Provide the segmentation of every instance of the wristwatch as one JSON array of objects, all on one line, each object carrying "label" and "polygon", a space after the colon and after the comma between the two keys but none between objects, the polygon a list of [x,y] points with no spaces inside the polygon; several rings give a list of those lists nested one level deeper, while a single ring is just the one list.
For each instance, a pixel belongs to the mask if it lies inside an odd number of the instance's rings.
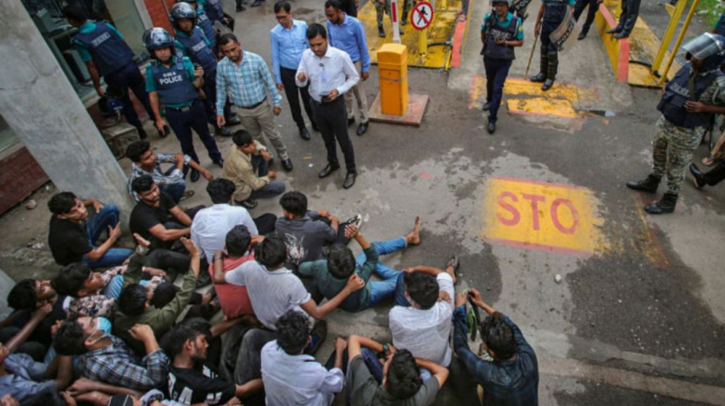
[{"label": "wristwatch", "polygon": [[386,344],[383,344],[382,348],[384,353],[386,353],[386,354],[390,351],[390,347],[388,343],[384,343]]}]

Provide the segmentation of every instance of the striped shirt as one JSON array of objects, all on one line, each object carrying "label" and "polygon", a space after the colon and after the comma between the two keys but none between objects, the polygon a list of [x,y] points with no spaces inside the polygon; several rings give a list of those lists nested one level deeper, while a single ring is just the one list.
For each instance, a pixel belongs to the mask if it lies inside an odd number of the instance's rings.
[{"label": "striped shirt", "polygon": [[[177,184],[185,180],[183,171],[177,168],[175,154],[169,153],[155,153],[156,158],[156,162],[154,166],[153,171],[149,172],[146,171],[135,163],[132,163],[132,168],[130,176],[128,177],[127,188],[129,194],[135,203],[140,202],[132,187],[133,181],[137,178],[146,175],[151,176],[155,184],[160,188],[164,186]],[[173,164],[168,170],[164,171],[161,167],[161,163],[168,163]],[[192,158],[185,154],[184,159],[184,165],[188,165]]]},{"label": "striped shirt", "polygon": [[219,62],[216,79],[218,96],[216,101],[217,111],[222,111],[228,94],[233,104],[239,107],[248,107],[253,106],[265,100],[266,96],[265,88],[270,95],[274,106],[281,106],[282,98],[275,85],[274,80],[265,62],[259,55],[242,50],[242,59],[240,65],[236,64],[226,57]]}]

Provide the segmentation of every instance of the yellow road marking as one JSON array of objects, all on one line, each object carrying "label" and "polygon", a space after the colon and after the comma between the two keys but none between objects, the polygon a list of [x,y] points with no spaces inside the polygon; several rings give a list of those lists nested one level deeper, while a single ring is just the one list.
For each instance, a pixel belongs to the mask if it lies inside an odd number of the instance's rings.
[{"label": "yellow road marking", "polygon": [[598,215],[597,202],[590,190],[573,186],[519,179],[498,177],[488,181],[485,203],[483,237],[496,243],[530,249],[578,255],[589,255],[602,252],[608,247],[600,228],[604,222]]}]

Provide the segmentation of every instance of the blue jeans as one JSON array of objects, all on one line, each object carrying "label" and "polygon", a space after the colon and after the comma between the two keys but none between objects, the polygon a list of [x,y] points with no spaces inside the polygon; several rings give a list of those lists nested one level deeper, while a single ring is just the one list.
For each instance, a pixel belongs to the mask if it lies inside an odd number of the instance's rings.
[{"label": "blue jeans", "polygon": [[106,286],[103,290],[103,294],[108,298],[112,298],[117,299],[120,295],[123,287],[124,279],[123,275],[120,274],[113,277]]},{"label": "blue jeans", "polygon": [[[97,249],[96,242],[100,237],[103,232],[107,232],[109,226],[114,227],[119,223],[119,209],[114,205],[106,205],[97,213],[88,219],[86,226],[87,233],[90,245]],[[122,264],[134,251],[126,248],[110,248],[102,258],[96,261],[90,261],[85,257],[81,260],[92,268],[98,268],[118,266]]]},{"label": "blue jeans", "polygon": [[[178,204],[186,190],[186,184],[185,180],[181,180],[181,181],[175,184],[168,184],[160,186],[160,190],[167,193],[171,195],[175,202]],[[172,165],[164,174],[169,177],[173,171],[177,169],[177,165]],[[185,165],[183,170],[185,176],[189,168],[189,165]]]},{"label": "blue jeans", "polygon": [[[382,279],[381,281],[373,281],[369,282],[371,287],[370,296],[368,307],[372,307],[386,299],[393,297],[395,292],[397,279],[403,272],[393,269],[378,261],[374,271],[376,275]],[[406,248],[406,241],[404,237],[397,238],[380,242],[375,242],[371,244],[375,249],[379,256],[387,255]],[[356,259],[358,266],[362,266],[366,259],[364,252],[358,255]]]},{"label": "blue jeans", "polygon": [[395,294],[394,301],[394,306],[410,307],[411,305],[405,296],[404,274],[400,274],[396,282]]},{"label": "blue jeans", "polygon": [[[271,180],[268,184],[257,190],[252,191],[249,198],[251,199],[270,198],[284,193],[286,188],[284,182],[275,180]],[[251,160],[254,170],[259,178],[267,175],[269,171],[268,166],[270,164],[259,155],[253,155]]]}]

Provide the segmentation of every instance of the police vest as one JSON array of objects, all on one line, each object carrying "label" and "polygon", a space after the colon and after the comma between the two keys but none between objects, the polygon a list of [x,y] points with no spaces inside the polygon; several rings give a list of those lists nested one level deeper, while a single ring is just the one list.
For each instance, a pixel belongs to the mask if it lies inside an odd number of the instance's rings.
[{"label": "police vest", "polygon": [[569,0],[546,0],[543,18],[543,21],[558,24],[562,22],[565,16],[567,9],[569,6]]},{"label": "police vest", "polygon": [[[494,59],[511,60],[515,59],[514,47],[509,46],[495,44],[495,39],[503,39],[507,41],[515,40],[519,17],[512,16],[511,20],[508,26],[506,27],[501,26],[501,22],[496,15],[495,22],[490,28],[486,37],[486,44],[484,50],[484,56],[490,58]],[[490,23],[490,19],[486,22]]]},{"label": "police vest", "polygon": [[172,105],[183,104],[198,98],[198,91],[193,84],[194,78],[190,76],[181,58],[174,57],[172,66],[167,67],[157,61],[151,64],[151,72],[160,103],[166,105]]},{"label": "police vest", "polygon": [[210,47],[215,48],[216,46],[216,41],[215,32],[212,21],[209,18],[206,13],[200,5],[197,9],[197,13],[196,24],[203,30],[204,34],[210,43]]},{"label": "police vest", "polygon": [[211,7],[205,10],[212,22],[221,21],[224,16],[224,12],[222,7],[221,0],[207,0],[207,4]]},{"label": "police vest", "polygon": [[132,62],[134,57],[134,53],[122,38],[105,22],[97,22],[94,30],[87,33],[79,33],[75,35],[74,39],[88,49],[92,57],[93,63],[101,75],[105,76],[114,72]]},{"label": "police vest", "polygon": [[684,106],[687,101],[699,101],[702,94],[718,77],[724,74],[719,71],[714,71],[702,76],[695,73],[694,91],[695,95],[691,96],[689,87],[690,67],[689,61],[680,69],[672,80],[667,85],[663,96],[658,104],[657,108],[664,116],[668,121],[675,125],[686,128],[694,128],[707,125],[710,120],[711,114],[707,113],[693,113],[687,112]]},{"label": "police vest", "polygon": [[199,64],[203,67],[205,74],[213,72],[217,67],[217,62],[213,52],[203,37],[202,30],[198,27],[194,27],[190,36],[185,33],[176,36],[176,40],[182,44],[186,51],[186,55],[190,58],[192,62]]}]

